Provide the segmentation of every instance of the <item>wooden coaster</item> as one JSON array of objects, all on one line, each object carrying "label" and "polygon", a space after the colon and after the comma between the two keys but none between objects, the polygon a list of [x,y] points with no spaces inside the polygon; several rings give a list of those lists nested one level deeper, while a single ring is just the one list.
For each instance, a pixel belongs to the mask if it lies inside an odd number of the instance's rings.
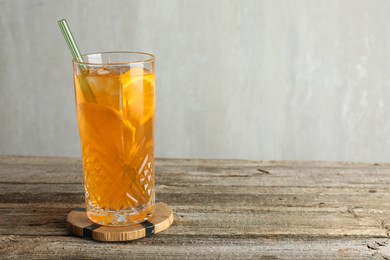
[{"label": "wooden coaster", "polygon": [[173,213],[170,207],[164,203],[160,202],[155,204],[155,211],[151,219],[142,223],[129,226],[118,227],[104,226],[94,223],[88,219],[85,207],[84,205],[74,209],[68,214],[67,221],[68,230],[75,235],[84,238],[91,238],[98,241],[127,241],[134,240],[158,233],[168,228],[173,222]]}]

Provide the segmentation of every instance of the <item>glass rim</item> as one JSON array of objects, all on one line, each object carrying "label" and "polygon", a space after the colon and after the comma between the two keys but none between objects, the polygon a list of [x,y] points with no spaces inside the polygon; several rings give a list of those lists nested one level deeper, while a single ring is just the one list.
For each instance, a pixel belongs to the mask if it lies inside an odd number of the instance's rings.
[{"label": "glass rim", "polygon": [[141,63],[146,63],[155,61],[155,56],[152,54],[146,52],[128,51],[109,51],[105,52],[95,52],[83,54],[80,55],[83,57],[90,55],[101,54],[139,54],[147,56],[149,58],[144,59],[127,62],[119,62],[105,63],[85,62],[86,61],[80,62],[74,59],[72,60],[74,64],[78,64],[96,66],[117,66]]}]

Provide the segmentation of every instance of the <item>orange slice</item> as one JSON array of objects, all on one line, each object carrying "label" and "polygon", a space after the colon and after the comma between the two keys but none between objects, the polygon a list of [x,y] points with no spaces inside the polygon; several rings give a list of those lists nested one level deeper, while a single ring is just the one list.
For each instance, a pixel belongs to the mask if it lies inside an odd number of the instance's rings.
[{"label": "orange slice", "polygon": [[130,121],[134,126],[136,125],[143,124],[147,121],[154,115],[155,107],[155,91],[154,74],[148,73],[144,70],[140,68],[133,68],[121,76],[122,90],[122,102],[124,119]]}]

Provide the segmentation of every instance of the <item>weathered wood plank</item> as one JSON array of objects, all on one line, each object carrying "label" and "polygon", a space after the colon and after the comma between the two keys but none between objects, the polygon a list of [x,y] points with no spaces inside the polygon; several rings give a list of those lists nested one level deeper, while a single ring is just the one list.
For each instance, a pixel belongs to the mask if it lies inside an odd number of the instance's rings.
[{"label": "weathered wood plank", "polygon": [[0,255],[7,257],[29,256],[33,258],[47,258],[60,257],[73,258],[128,256],[139,258],[143,257],[196,258],[259,258],[268,259],[283,258],[318,259],[325,258],[362,259],[375,257],[379,259],[390,255],[390,245],[379,246],[375,241],[388,239],[390,227],[390,164],[319,162],[244,161],[234,160],[206,160],[156,159],[156,188],[157,200],[168,203],[175,212],[175,221],[171,228],[156,236],[127,244],[110,244],[98,243],[69,236],[66,230],[66,216],[69,211],[83,201],[83,179],[80,159],[70,158],[0,156]]},{"label": "weathered wood plank", "polygon": [[[384,226],[388,223],[385,217],[381,218],[381,213],[374,214],[368,211],[359,211],[357,216],[347,210],[343,212],[331,211],[326,209],[314,211],[303,211],[299,208],[293,208],[288,210],[262,209],[256,211],[246,210],[231,213],[223,210],[192,207],[187,207],[183,210],[179,207],[173,207],[175,214],[175,224],[163,233],[171,234],[206,235],[212,234],[224,236],[237,235],[278,236],[282,235],[295,236],[342,236],[365,237],[387,237],[388,229]],[[54,207],[49,204],[43,205],[36,205],[14,204],[8,207],[1,205],[0,234],[5,235],[15,234],[20,235],[66,235],[66,217],[72,207],[70,204],[60,207]],[[384,211],[384,215],[388,215],[390,211]]]},{"label": "weathered wood plank", "polygon": [[[27,255],[31,258],[65,258],[70,259],[111,258],[160,259],[158,258],[181,259],[199,258],[206,259],[323,259],[383,259],[381,252],[385,250],[387,246],[380,246],[375,242],[388,243],[382,239],[371,239],[367,240],[361,239],[352,240],[343,238],[330,239],[296,238],[260,238],[248,236],[240,236],[222,237],[214,235],[205,236],[191,235],[169,235],[162,233],[155,236],[132,242],[112,243],[95,242],[91,240],[85,240],[69,236],[65,237],[49,236],[40,237],[30,236],[0,236],[0,254],[6,257],[23,257]],[[374,245],[375,249],[370,249],[368,245]]]},{"label": "weathered wood plank", "polygon": [[[272,192],[265,192],[253,190],[251,194],[241,194],[236,192],[228,193],[197,192],[191,194],[187,193],[181,194],[179,189],[174,192],[158,192],[157,195],[160,201],[168,201],[178,215],[178,221],[183,219],[183,226],[189,226],[200,232],[210,232],[209,228],[218,229],[218,233],[227,231],[221,225],[228,223],[231,229],[244,230],[240,221],[252,226],[260,226],[259,234],[294,234],[298,232],[311,235],[320,235],[324,233],[336,235],[357,235],[384,236],[388,233],[381,223],[387,223],[387,216],[389,212],[388,202],[390,198],[388,192],[385,197],[379,193],[357,192],[351,196],[343,191],[339,193],[323,195],[320,197],[308,195],[306,189],[303,193],[298,190],[291,194],[278,194],[279,189]],[[39,225],[35,222],[25,224],[26,228],[22,228],[25,221],[35,219],[29,212],[38,213],[37,220],[42,219],[45,213],[52,213],[47,216],[51,219],[53,215],[61,213],[65,217],[73,206],[62,207],[60,213],[54,205],[71,205],[75,206],[83,201],[83,192],[82,187],[77,191],[72,190],[72,185],[57,185],[54,193],[52,184],[16,184],[2,187],[0,194],[0,212],[4,215],[0,222],[0,233],[3,222],[6,227],[11,221],[19,224],[12,227],[23,234],[30,225]],[[26,201],[30,210],[26,212]],[[21,215],[15,215],[19,209]],[[185,227],[185,232],[192,231]],[[196,218],[191,220],[195,212]],[[223,222],[219,215],[223,216]],[[20,192],[11,192],[16,190]]]},{"label": "weathered wood plank", "polygon": [[[347,187],[316,188],[304,187],[241,187],[209,186],[205,187],[199,186],[194,189],[190,189],[187,187],[169,186],[156,184],[156,191],[161,197],[165,197],[173,204],[192,203],[191,205],[203,204],[208,202],[229,207],[229,204],[244,207],[249,207],[252,205],[255,207],[263,206],[284,207],[338,207],[348,205],[358,204],[362,207],[374,206],[375,208],[382,207],[387,208],[387,203],[390,199],[390,191],[383,188],[373,188],[361,187],[357,188]],[[0,184],[0,203],[24,203],[33,201],[40,202],[62,200],[63,202],[72,201],[84,193],[84,189],[82,184],[35,184],[19,184]],[[82,202],[83,198],[81,197],[78,202]],[[30,197],[33,193],[34,198]],[[193,194],[197,196],[189,196]]]}]

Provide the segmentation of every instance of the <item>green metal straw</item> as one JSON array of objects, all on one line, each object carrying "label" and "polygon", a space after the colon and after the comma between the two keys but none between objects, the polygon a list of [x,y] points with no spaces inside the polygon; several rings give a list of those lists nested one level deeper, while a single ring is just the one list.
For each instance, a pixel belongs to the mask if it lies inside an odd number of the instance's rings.
[{"label": "green metal straw", "polygon": [[[79,62],[83,62],[83,60],[80,52],[74,39],[70,29],[65,19],[63,19],[58,21],[58,24],[72,55],[75,61]],[[92,102],[96,103],[96,101],[93,93],[88,83],[85,78],[85,77],[80,76],[82,77],[78,77],[78,78],[80,85],[81,90],[87,102]],[[88,69],[84,64],[80,64],[81,70],[84,71],[88,71]]]}]

